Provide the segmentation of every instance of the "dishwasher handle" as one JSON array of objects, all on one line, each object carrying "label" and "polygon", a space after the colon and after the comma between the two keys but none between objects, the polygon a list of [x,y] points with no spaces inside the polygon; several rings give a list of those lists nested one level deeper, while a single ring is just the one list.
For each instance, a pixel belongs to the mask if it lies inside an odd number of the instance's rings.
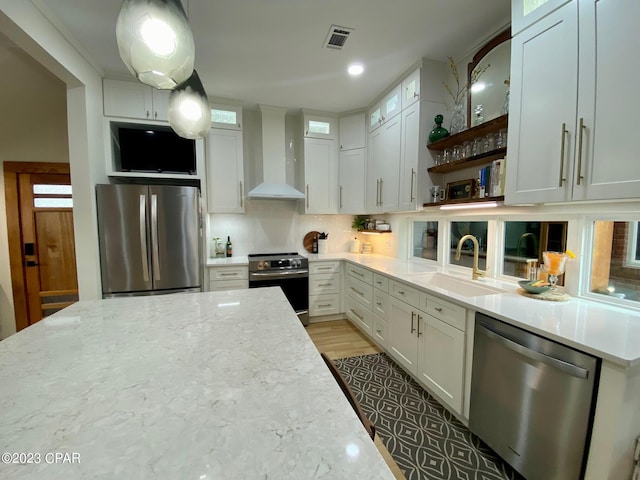
[{"label": "dishwasher handle", "polygon": [[589,375],[589,371],[585,369],[568,362],[549,356],[528,348],[503,336],[489,328],[486,324],[482,323],[478,331],[493,340],[499,343],[505,347],[533,360],[540,362],[555,368],[575,377],[587,379]]}]

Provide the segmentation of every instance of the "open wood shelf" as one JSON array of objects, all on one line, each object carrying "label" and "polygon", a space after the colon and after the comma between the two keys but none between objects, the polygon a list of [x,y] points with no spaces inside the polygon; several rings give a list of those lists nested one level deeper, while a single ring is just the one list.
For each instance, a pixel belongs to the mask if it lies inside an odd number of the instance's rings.
[{"label": "open wood shelf", "polygon": [[450,200],[446,200],[438,202],[428,203],[423,204],[423,207],[438,207],[443,205],[462,204],[467,204],[488,202],[492,202],[504,201],[504,196],[496,196],[494,197],[476,198],[470,199]]},{"label": "open wood shelf", "polygon": [[460,170],[462,169],[486,164],[496,159],[504,158],[506,151],[506,147],[504,147],[481,154],[444,164],[432,166],[426,170],[430,173],[447,173]]},{"label": "open wood shelf", "polygon": [[370,230],[364,229],[362,230],[357,230],[357,233],[372,233],[381,234],[388,233],[392,233],[391,230]]},{"label": "open wood shelf", "polygon": [[470,141],[477,137],[496,132],[503,128],[506,128],[508,124],[508,114],[506,114],[477,126],[472,127],[459,133],[454,134],[427,145],[428,150],[440,151],[450,147],[464,143],[466,141]]}]

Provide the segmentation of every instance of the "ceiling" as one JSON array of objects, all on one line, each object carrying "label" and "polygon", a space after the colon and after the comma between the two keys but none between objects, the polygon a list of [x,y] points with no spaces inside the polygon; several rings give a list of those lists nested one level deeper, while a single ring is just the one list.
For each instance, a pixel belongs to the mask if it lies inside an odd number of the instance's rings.
[{"label": "ceiling", "polygon": [[[240,100],[249,105],[260,103],[295,108],[306,108],[332,112],[343,112],[367,106],[422,58],[446,61],[446,57],[465,55],[479,42],[508,24],[510,19],[510,0],[267,0],[182,0],[190,20],[196,44],[196,68],[209,96]],[[121,2],[113,0],[32,0],[105,78],[132,78],[119,57],[115,37],[115,25]],[[355,29],[341,51],[330,50],[322,47],[332,24]],[[365,73],[357,78],[348,77],[345,69],[352,61],[365,64]]]}]

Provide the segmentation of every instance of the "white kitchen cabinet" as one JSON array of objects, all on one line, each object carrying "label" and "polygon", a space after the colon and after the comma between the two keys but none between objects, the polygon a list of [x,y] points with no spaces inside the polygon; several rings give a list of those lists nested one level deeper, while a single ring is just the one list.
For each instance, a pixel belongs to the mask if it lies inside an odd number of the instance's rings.
[{"label": "white kitchen cabinet", "polygon": [[168,120],[168,106],[170,91],[155,89],[139,82],[132,82],[107,79],[103,79],[103,99],[104,115],[107,116],[164,121]]},{"label": "white kitchen cabinet", "polygon": [[341,151],[339,155],[339,213],[346,214],[362,214],[366,213],[365,202],[366,161],[366,148],[360,148],[351,150]]},{"label": "white kitchen cabinet", "polygon": [[640,46],[633,19],[640,15],[640,4],[632,0],[585,0],[580,2],[572,0],[512,38],[511,105],[509,120],[509,155],[505,199],[506,203],[535,203],[577,200],[599,200],[640,198],[640,166],[635,157],[634,131],[635,113],[640,106],[640,99],[628,93],[628,79],[640,76],[640,60],[636,54]]},{"label": "white kitchen cabinet", "polygon": [[401,129],[401,116],[398,115],[386,122],[379,128],[370,134],[369,143],[369,159],[367,169],[366,200],[367,213],[381,213],[398,211]]},{"label": "white kitchen cabinet", "polygon": [[464,332],[430,315],[425,315],[420,318],[419,354],[418,365],[418,378],[429,389],[445,402],[456,412],[461,414],[463,407],[465,336]]},{"label": "white kitchen cabinet", "polygon": [[220,129],[211,129],[207,139],[207,200],[210,213],[244,213],[244,169],[243,146],[243,131]]},{"label": "white kitchen cabinet", "polygon": [[338,213],[339,167],[337,145],[337,141],[330,139],[304,138],[304,165],[306,190],[305,213],[322,214]]},{"label": "white kitchen cabinet", "polygon": [[242,289],[248,288],[248,266],[244,265],[221,265],[217,266],[209,267],[209,291],[216,291]]},{"label": "white kitchen cabinet", "polygon": [[403,111],[410,106],[420,101],[421,77],[421,69],[418,68],[406,77],[401,84],[401,107]]},{"label": "white kitchen cabinet", "polygon": [[366,122],[365,113],[359,113],[339,118],[339,133],[340,151],[358,149],[366,148]]},{"label": "white kitchen cabinet", "polygon": [[512,23],[511,27],[512,31],[512,35],[515,35],[544,17],[566,3],[571,0],[512,0]]},{"label": "white kitchen cabinet", "polygon": [[338,123],[337,118],[322,115],[318,115],[307,112],[303,112],[304,130],[304,138],[311,138],[338,140]]},{"label": "white kitchen cabinet", "polygon": [[369,122],[369,132],[372,132],[393,119],[402,110],[401,89],[403,87],[399,84],[393,88],[378,102],[370,109],[368,114]]},{"label": "white kitchen cabinet", "polygon": [[211,117],[211,127],[215,128],[237,130],[242,130],[242,124],[243,118],[242,107],[239,105],[212,104],[210,109]]},{"label": "white kitchen cabinet", "polygon": [[402,111],[400,157],[399,204],[398,208],[402,211],[416,210],[418,206],[418,180],[420,155],[421,151],[425,153],[420,141],[422,139],[421,135],[420,102],[411,104],[407,109]]},{"label": "white kitchen cabinet", "polygon": [[330,261],[326,262],[314,262],[309,265],[309,316],[313,317],[325,315],[333,315],[343,312],[342,305],[342,275],[340,267],[340,261]]},{"label": "white kitchen cabinet", "polygon": [[419,339],[418,334],[418,330],[420,311],[414,307],[394,297],[390,297],[389,302],[388,324],[387,337],[387,351],[406,371],[414,375],[417,375],[418,349]]},{"label": "white kitchen cabinet", "polygon": [[386,341],[388,329],[388,311],[389,307],[388,282],[388,278],[376,273],[374,275],[373,306],[374,320],[372,332],[373,339],[381,346],[386,349],[387,346]]},{"label": "white kitchen cabinet", "polygon": [[345,300],[346,302],[346,314],[349,319],[365,333],[369,336],[372,336],[373,320],[373,314],[370,309],[367,308],[350,295],[347,295]]},{"label": "white kitchen cabinet", "polygon": [[346,290],[347,294],[359,302],[370,311],[372,311],[373,303],[373,286],[369,283],[363,281],[348,275],[346,281]]}]

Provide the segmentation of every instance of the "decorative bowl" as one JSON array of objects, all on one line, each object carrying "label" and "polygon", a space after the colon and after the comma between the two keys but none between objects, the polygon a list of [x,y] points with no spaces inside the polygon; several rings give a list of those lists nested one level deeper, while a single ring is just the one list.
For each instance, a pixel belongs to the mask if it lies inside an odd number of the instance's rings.
[{"label": "decorative bowl", "polygon": [[545,282],[541,285],[535,285],[541,282],[540,280],[522,280],[517,283],[527,292],[534,294],[539,294],[547,292],[551,289],[551,285]]}]

